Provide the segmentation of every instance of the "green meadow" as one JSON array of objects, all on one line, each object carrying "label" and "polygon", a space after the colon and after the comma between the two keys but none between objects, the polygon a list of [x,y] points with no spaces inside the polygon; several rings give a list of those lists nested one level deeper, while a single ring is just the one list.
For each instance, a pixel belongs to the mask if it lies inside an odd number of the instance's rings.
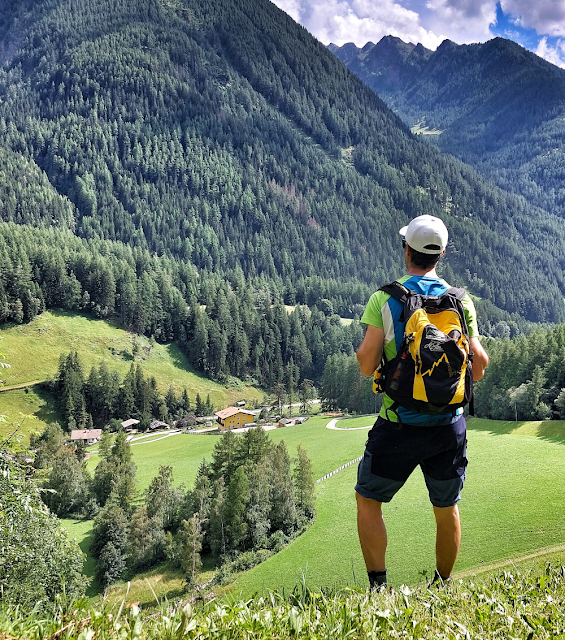
[{"label": "green meadow", "polygon": [[[165,433],[132,441],[133,456],[137,466],[137,487],[140,492],[145,490],[161,465],[172,465],[176,484],[184,484],[187,488],[192,486],[202,459],[210,461],[214,447],[221,435],[215,434],[188,434],[184,433],[171,435]],[[314,478],[319,478],[362,454],[362,450],[368,429],[363,430],[337,431],[326,429],[329,418],[315,415],[302,425],[276,429],[267,431],[273,442],[277,443],[284,439],[291,457],[296,455],[296,449],[299,444],[306,450],[312,461]],[[88,461],[88,468],[92,473],[98,461],[98,453],[93,453]],[[365,424],[372,423],[372,418],[362,418]],[[94,445],[90,448],[96,451],[98,446]]]},{"label": "green meadow", "polygon": [[[565,557],[565,504],[560,490],[565,484],[564,448],[565,440],[565,423],[510,423],[473,419],[469,423],[469,465],[466,484],[460,508],[463,525],[462,547],[456,568],[458,572],[479,573],[485,568],[543,550],[554,559]],[[366,586],[366,576],[356,532],[354,490],[356,469],[355,465],[318,484],[317,520],[309,530],[280,553],[240,577],[233,592],[247,597],[257,592],[276,588],[288,591],[304,581],[314,589],[325,586],[352,585]],[[434,521],[422,474],[416,471],[391,503],[384,508],[389,538],[387,562],[390,584],[415,584],[422,581],[424,573],[430,574],[434,567]],[[357,455],[362,452],[362,434]]]},{"label": "green meadow", "polygon": [[[462,576],[479,575],[513,563],[534,563],[548,559],[554,562],[565,562],[565,507],[560,490],[565,484],[565,422],[505,422],[471,419],[468,424],[468,455],[470,462],[460,508],[463,525],[463,541],[455,572]],[[246,598],[270,589],[290,591],[304,582],[311,588],[342,586],[366,586],[366,575],[357,536],[354,489],[357,465],[355,464],[317,484],[317,517],[310,529],[279,553],[250,571],[240,575],[232,589],[232,595]],[[392,502],[384,507],[389,537],[388,560],[389,582],[395,586],[420,583],[434,568],[434,521],[422,475],[417,470]],[[312,460],[315,478],[320,478],[361,455],[373,417],[345,419],[337,423],[339,430],[326,429],[329,418],[317,415],[301,425],[268,431],[273,442],[284,440],[291,455],[295,455],[297,444],[302,445]],[[191,487],[202,458],[210,459],[215,444],[221,436],[179,434],[161,439],[153,438],[133,444],[133,454],[138,467],[138,489],[143,491],[162,463],[173,465],[175,483]],[[152,580],[167,582],[167,578],[154,571]]]},{"label": "green meadow", "polygon": [[[176,345],[172,344],[150,344],[147,338],[135,336],[140,350],[134,361],[133,352],[134,336],[112,323],[87,316],[52,310],[41,314],[27,325],[3,325],[0,329],[0,352],[10,368],[0,368],[0,415],[6,415],[9,422],[0,422],[0,436],[10,433],[10,423],[20,423],[23,415],[31,416],[24,421],[23,432],[28,433],[30,429],[43,430],[48,423],[58,419],[52,400],[33,384],[54,377],[57,372],[60,355],[75,351],[79,354],[86,377],[93,366],[98,367],[103,360],[110,370],[117,370],[123,378],[133,363],[140,364],[146,377],[155,376],[159,390],[163,393],[171,386],[178,392],[187,389],[190,398],[193,402],[198,392],[204,400],[208,394],[215,407],[222,408],[239,399],[260,400],[264,395],[255,388],[241,384],[233,387],[222,386],[193,371]],[[22,388],[6,390],[17,386],[27,386],[27,392]]]}]

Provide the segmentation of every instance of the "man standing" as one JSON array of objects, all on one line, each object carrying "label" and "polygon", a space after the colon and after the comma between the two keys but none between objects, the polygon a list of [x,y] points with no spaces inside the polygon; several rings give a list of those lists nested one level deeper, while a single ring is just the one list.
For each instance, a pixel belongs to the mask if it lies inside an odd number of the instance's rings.
[{"label": "man standing", "polygon": [[[385,392],[380,415],[369,434],[363,459],[359,466],[356,490],[359,537],[371,588],[386,585],[386,559],[387,535],[382,513],[382,503],[390,501],[418,465],[422,468],[436,520],[436,569],[434,580],[449,580],[459,551],[461,535],[458,503],[464,481],[466,464],[466,424],[462,408],[440,415],[429,415],[415,412],[395,405]],[[407,274],[398,281],[405,287],[424,295],[436,296],[444,293],[451,287],[436,274],[436,267],[447,246],[448,232],[441,219],[423,214],[412,220],[408,226],[401,229]],[[363,375],[372,375],[380,364],[382,354],[388,362],[395,357],[402,341],[404,326],[400,320],[403,304],[383,291],[378,291],[370,298],[361,321],[366,325],[366,333],[356,355]],[[469,295],[462,300],[473,356],[472,370],[474,381],[481,378],[488,363],[488,356],[479,341],[475,309]]]}]

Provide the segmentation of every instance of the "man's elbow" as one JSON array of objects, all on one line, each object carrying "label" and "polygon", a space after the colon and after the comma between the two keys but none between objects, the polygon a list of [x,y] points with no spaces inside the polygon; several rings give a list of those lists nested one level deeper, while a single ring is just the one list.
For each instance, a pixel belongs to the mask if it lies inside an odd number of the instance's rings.
[{"label": "man's elbow", "polygon": [[362,374],[366,376],[370,376],[374,373],[375,369],[372,362],[366,356],[361,349],[357,352],[356,356],[360,366],[360,370]]}]

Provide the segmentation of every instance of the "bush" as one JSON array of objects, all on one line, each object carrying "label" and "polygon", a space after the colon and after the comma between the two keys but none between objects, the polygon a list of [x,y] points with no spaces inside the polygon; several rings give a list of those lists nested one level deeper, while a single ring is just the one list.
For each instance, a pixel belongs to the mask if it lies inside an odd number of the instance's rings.
[{"label": "bush", "polygon": [[288,544],[291,538],[285,535],[282,530],[277,530],[270,536],[269,541],[269,548],[275,553],[279,552],[283,548]]},{"label": "bush", "polygon": [[267,549],[258,549],[260,550],[243,552],[230,561],[225,562],[219,569],[215,576],[214,580],[216,584],[230,584],[233,580],[233,574],[250,569],[266,560],[273,555],[273,552]]},{"label": "bush", "polygon": [[39,490],[32,478],[26,477],[26,470],[17,464],[4,452],[0,451],[0,539],[2,547],[0,554],[0,601],[7,604],[18,605],[26,612],[36,607],[45,610],[64,593],[69,604],[84,593],[89,580],[81,573],[85,557],[75,541],[71,541],[57,518],[50,514],[40,498]]}]

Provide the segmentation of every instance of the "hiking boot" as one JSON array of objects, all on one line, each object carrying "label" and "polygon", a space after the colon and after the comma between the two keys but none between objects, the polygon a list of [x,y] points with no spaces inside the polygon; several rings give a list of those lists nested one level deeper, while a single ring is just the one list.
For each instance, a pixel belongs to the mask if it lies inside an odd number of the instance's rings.
[{"label": "hiking boot", "polygon": [[453,582],[451,577],[446,578],[442,578],[437,569],[434,572],[434,576],[432,580],[427,584],[427,589],[433,586],[438,587],[449,586]]}]

